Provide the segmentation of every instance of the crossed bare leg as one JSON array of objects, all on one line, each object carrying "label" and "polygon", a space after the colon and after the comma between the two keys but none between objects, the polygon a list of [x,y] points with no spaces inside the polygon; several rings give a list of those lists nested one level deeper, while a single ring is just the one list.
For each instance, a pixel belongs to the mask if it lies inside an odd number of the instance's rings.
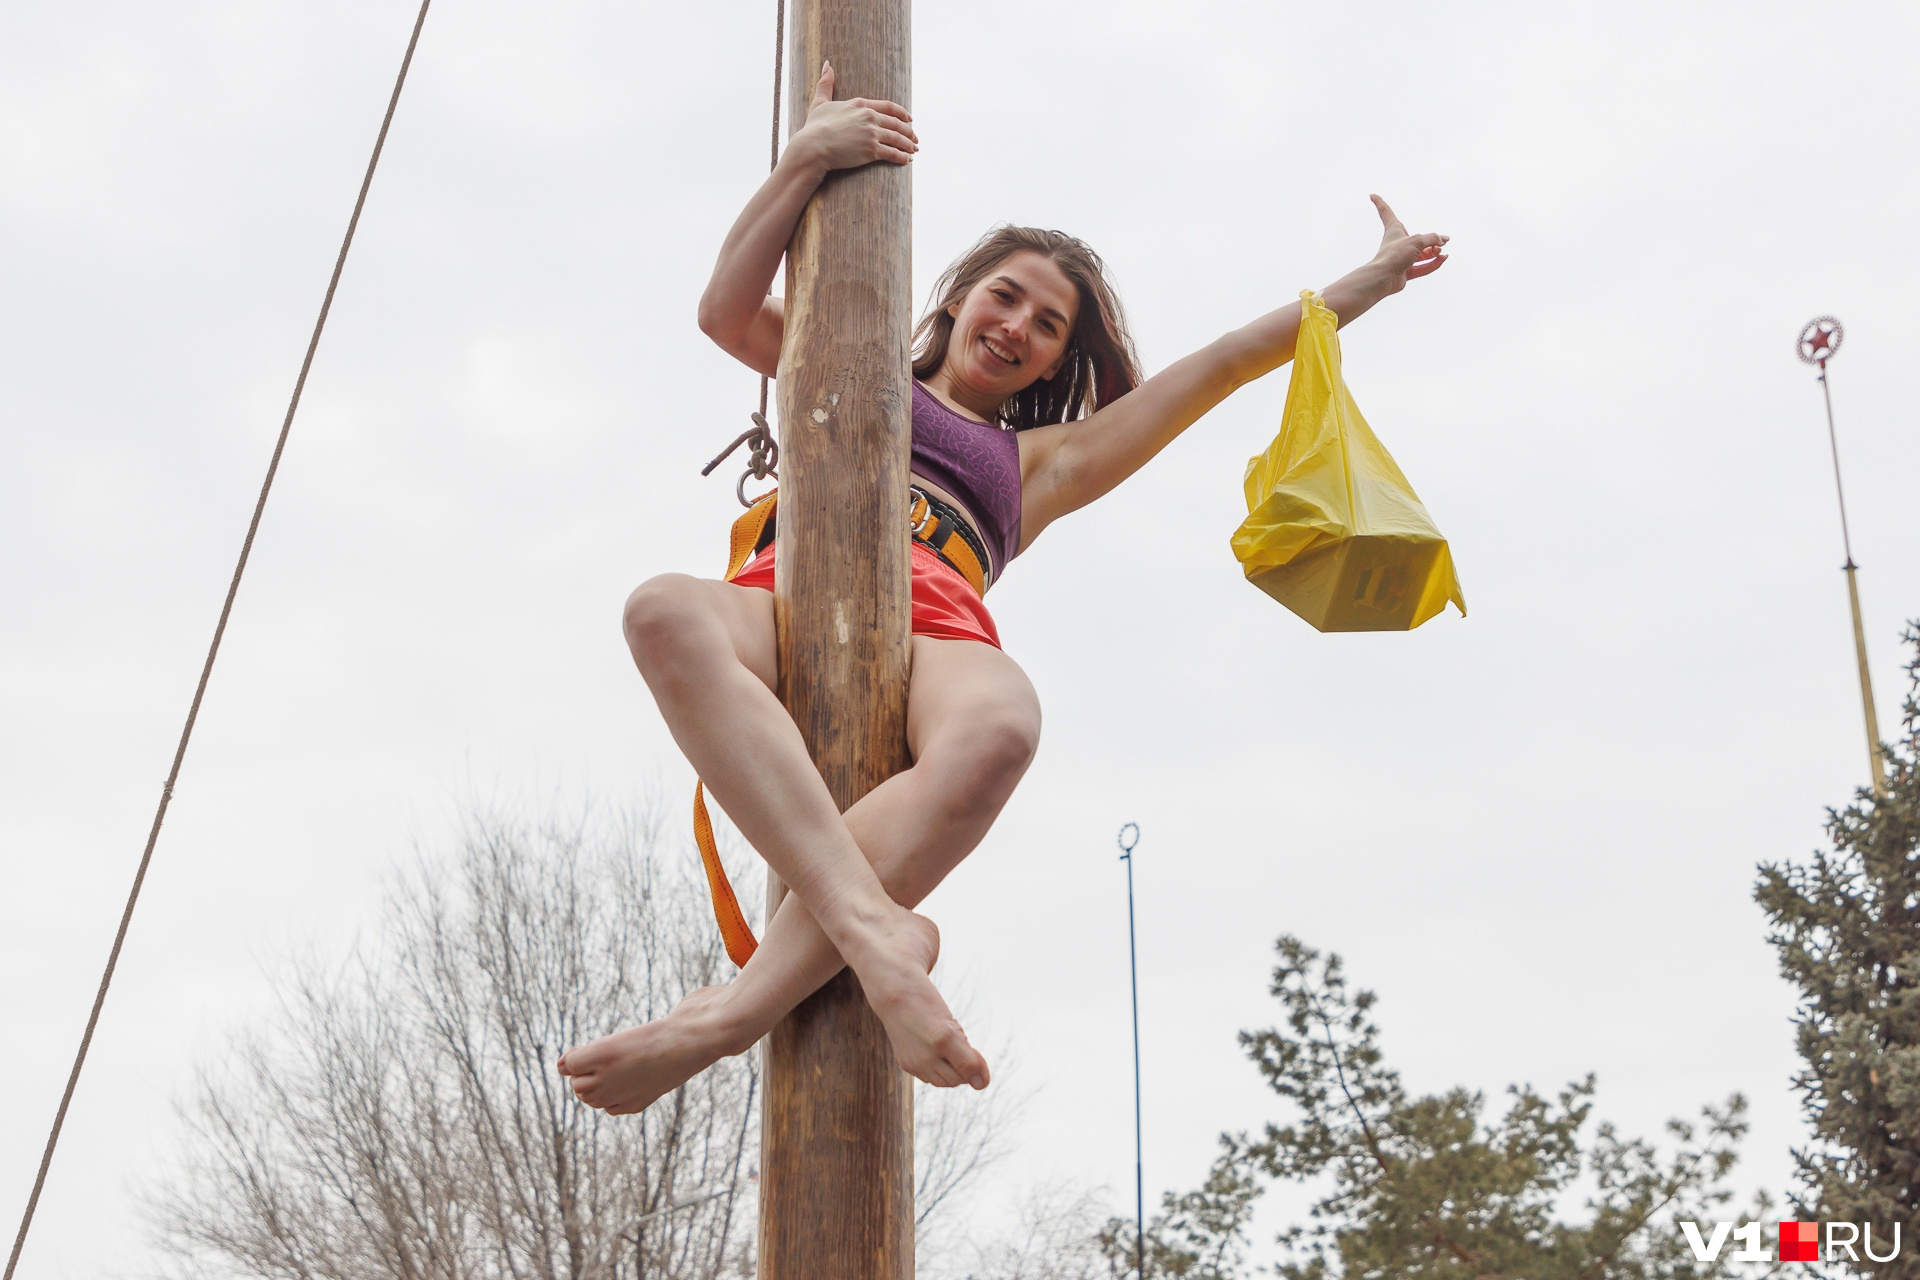
[{"label": "crossed bare leg", "polygon": [[692,992],[668,1017],[568,1050],[559,1064],[582,1100],[615,1113],[636,1112],[715,1061],[753,1046],[791,1008],[850,962],[889,1034],[902,1067],[931,1084],[985,1086],[990,1074],[926,976],[939,950],[937,930],[911,910],[983,837],[1032,757],[1040,719],[1031,687],[1012,660],[989,645],[915,638],[908,739],[916,764],[866,796],[841,818],[806,755],[797,731],[771,692],[773,673],[771,601],[765,592],[670,576],[643,586],[629,603],[628,634],[637,660],[680,744],[743,833],[792,889],[769,925],[756,954],[731,985]]}]

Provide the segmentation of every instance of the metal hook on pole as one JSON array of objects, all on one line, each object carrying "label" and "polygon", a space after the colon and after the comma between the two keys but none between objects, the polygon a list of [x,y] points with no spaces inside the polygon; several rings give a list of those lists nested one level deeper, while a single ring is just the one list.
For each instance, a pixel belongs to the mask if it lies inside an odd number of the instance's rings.
[{"label": "metal hook on pole", "polygon": [[1876,799],[1887,795],[1884,764],[1872,687],[1857,582],[1858,567],[1853,558],[1827,368],[1827,364],[1840,347],[1844,337],[1844,327],[1832,316],[1818,316],[1803,327],[1796,342],[1796,356],[1803,362],[1815,366],[1823,395],[1842,531],[1847,581],[1870,764],[1870,781]]},{"label": "metal hook on pole", "polygon": [[1136,1266],[1138,1280],[1144,1280],[1144,1200],[1140,1049],[1137,968],[1137,947],[1135,934],[1132,856],[1140,838],[1140,829],[1137,823],[1129,822],[1121,827],[1117,836],[1120,858],[1127,866],[1130,978],[1132,997],[1136,1138]]},{"label": "metal hook on pole", "polygon": [[747,468],[737,483],[736,494],[743,507],[751,507],[757,499],[749,499],[743,489],[747,479],[778,479],[777,467],[779,448],[763,412],[755,412],[749,416],[755,425],[735,438],[725,449],[702,469],[701,476],[707,476],[743,444],[749,444],[750,454]]}]

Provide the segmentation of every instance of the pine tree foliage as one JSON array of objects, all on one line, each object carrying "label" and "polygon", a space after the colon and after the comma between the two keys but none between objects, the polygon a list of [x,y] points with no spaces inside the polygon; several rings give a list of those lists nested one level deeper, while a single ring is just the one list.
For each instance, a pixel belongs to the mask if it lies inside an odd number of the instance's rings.
[{"label": "pine tree foliage", "polygon": [[1883,799],[1862,788],[1851,806],[1829,815],[1830,848],[1814,852],[1811,863],[1764,864],[1755,896],[1766,912],[1783,973],[1801,992],[1796,1041],[1805,1065],[1794,1079],[1815,1141],[1794,1153],[1803,1192],[1792,1199],[1804,1218],[1872,1224],[1882,1241],[1900,1224],[1903,1256],[1887,1264],[1859,1264],[1881,1280],[1920,1278],[1920,837],[1920,628],[1911,624],[1904,638],[1915,651],[1904,709],[1903,740],[1886,751],[1890,769]]},{"label": "pine tree foliage", "polygon": [[[1245,1276],[1246,1233],[1262,1178],[1327,1188],[1311,1209],[1310,1221],[1281,1235],[1285,1257],[1273,1271],[1288,1280],[1683,1280],[1724,1273],[1728,1260],[1698,1265],[1680,1241],[1676,1221],[1728,1218],[1725,1180],[1747,1126],[1740,1096],[1704,1110],[1700,1122],[1669,1121],[1667,1151],[1598,1123],[1584,1143],[1595,1085],[1591,1076],[1546,1098],[1528,1086],[1511,1086],[1505,1112],[1489,1120],[1484,1094],[1457,1088],[1437,1095],[1411,1096],[1384,1058],[1371,1014],[1376,997],[1349,987],[1339,956],[1322,956],[1292,937],[1282,937],[1271,989],[1287,1016],[1281,1027],[1242,1033],[1241,1042],[1274,1091],[1292,1105],[1293,1123],[1222,1139],[1223,1151],[1204,1187],[1182,1196],[1168,1195],[1147,1232],[1146,1276],[1222,1280]],[[1116,1276],[1133,1270],[1133,1224],[1114,1219],[1102,1239]],[[1585,1214],[1569,1222],[1567,1200],[1583,1194]]]},{"label": "pine tree foliage", "polygon": [[[1226,1154],[1214,1165],[1201,1189],[1183,1194],[1165,1193],[1161,1212],[1147,1227],[1143,1261],[1145,1277],[1177,1277],[1181,1280],[1234,1280],[1246,1274],[1246,1238],[1254,1202],[1263,1191],[1245,1157],[1244,1143],[1229,1135],[1222,1135]],[[1134,1275],[1138,1237],[1133,1219],[1111,1218],[1097,1239],[1113,1276]]]}]

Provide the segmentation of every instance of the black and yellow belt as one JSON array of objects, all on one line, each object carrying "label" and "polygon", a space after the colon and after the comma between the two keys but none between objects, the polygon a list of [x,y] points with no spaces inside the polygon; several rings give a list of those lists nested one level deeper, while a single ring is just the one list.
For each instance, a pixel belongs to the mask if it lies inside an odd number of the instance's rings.
[{"label": "black and yellow belt", "polygon": [[[982,596],[991,581],[990,560],[978,533],[956,508],[915,486],[909,490],[909,530],[913,540],[928,546],[940,559],[954,569]],[[730,582],[756,554],[775,539],[777,491],[771,491],[753,504],[734,524],[730,539],[729,561],[725,577]]]},{"label": "black and yellow belt", "polygon": [[913,539],[926,545],[947,564],[961,574],[979,595],[983,595],[991,580],[990,561],[978,534],[957,509],[916,486],[910,489],[909,526]]}]

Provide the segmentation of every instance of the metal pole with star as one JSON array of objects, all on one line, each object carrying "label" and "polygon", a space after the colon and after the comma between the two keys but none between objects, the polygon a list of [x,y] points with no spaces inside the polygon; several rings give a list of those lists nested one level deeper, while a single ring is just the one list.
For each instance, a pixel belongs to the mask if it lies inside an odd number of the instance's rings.
[{"label": "metal pole with star", "polygon": [[1800,333],[1795,350],[1801,361],[1816,366],[1825,406],[1845,557],[1843,569],[1846,575],[1869,756],[1871,785],[1876,798],[1886,797],[1885,770],[1872,688],[1857,580],[1857,567],[1852,552],[1827,369],[1828,362],[1837,351],[1845,334],[1842,325],[1833,316],[1821,316],[1809,322]]}]

